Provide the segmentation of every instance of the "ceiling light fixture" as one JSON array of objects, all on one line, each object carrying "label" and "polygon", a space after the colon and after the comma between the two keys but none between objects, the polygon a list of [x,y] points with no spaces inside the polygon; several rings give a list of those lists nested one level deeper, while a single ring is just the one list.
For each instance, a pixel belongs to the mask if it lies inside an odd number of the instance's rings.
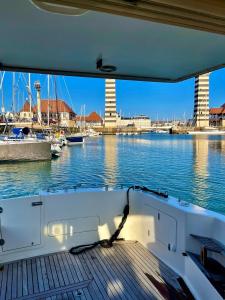
[{"label": "ceiling light fixture", "polygon": [[98,58],[96,64],[97,71],[98,69],[99,71],[109,73],[114,72],[118,69],[113,65],[103,65],[103,60],[102,58]]}]

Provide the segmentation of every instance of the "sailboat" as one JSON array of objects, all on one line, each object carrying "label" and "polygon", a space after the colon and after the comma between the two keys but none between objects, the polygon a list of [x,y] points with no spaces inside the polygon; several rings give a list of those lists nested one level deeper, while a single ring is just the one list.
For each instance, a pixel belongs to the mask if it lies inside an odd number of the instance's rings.
[{"label": "sailboat", "polygon": [[[13,135],[5,135],[0,141],[0,162],[25,161],[49,160],[51,157],[50,144],[45,141],[40,141],[35,138],[29,136],[29,128],[13,128]],[[15,74],[13,74],[13,96],[12,107],[15,116]],[[2,95],[2,114],[5,120],[5,128],[4,133],[7,126],[7,119],[5,116],[4,99]],[[0,87],[0,91],[2,90],[3,86],[4,75],[4,71],[1,78]]]},{"label": "sailboat", "polygon": [[[225,298],[224,286],[225,248],[225,219],[223,215],[175,198],[154,188],[133,185],[128,188],[96,188],[75,186],[65,191],[40,193],[40,195],[0,200],[0,261],[2,265],[0,299],[6,299],[174,299],[220,300]],[[1,47],[0,66],[2,70],[15,70],[108,78],[151,81],[176,82],[224,66],[225,38],[225,4],[223,0],[209,1],[175,1],[169,0],[147,1],[138,0],[132,1],[117,0],[113,1],[43,0],[21,1],[3,0],[0,2],[1,38]],[[14,30],[17,26],[23,30]]]}]

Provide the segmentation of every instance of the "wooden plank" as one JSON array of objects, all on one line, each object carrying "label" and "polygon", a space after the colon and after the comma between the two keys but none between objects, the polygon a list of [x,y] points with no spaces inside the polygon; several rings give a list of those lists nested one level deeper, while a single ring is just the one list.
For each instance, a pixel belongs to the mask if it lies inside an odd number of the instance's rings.
[{"label": "wooden plank", "polygon": [[0,299],[3,300],[4,300],[6,295],[7,289],[7,276],[9,264],[5,264],[4,267],[4,271],[2,271],[3,273],[2,278],[2,282],[0,294]]},{"label": "wooden plank", "polygon": [[138,249],[133,248],[135,247],[131,247],[127,248],[125,245],[125,248],[128,254],[132,257],[133,257],[135,262],[142,267],[145,272],[151,271],[152,272],[156,274],[162,281],[162,277],[160,277],[160,274],[165,272],[161,267],[159,260],[156,265],[154,262],[152,256],[145,254],[143,256],[143,253],[139,252]]},{"label": "wooden plank", "polygon": [[136,289],[133,289],[133,286],[127,279],[124,273],[122,271],[121,273],[120,267],[118,268],[117,262],[113,259],[111,250],[102,248],[101,251],[101,258],[103,262],[108,269],[115,274],[122,284],[124,289],[125,294],[126,294],[129,299],[137,299],[136,297],[139,295],[135,295]]},{"label": "wooden plank", "polygon": [[[146,249],[148,251],[145,251],[145,248],[138,245],[139,246],[135,246],[134,248],[136,252],[134,253],[139,254],[139,252],[141,256],[140,258],[143,262],[143,259],[150,264],[151,268],[154,269],[155,273],[158,274],[158,277],[161,282],[162,277],[164,281],[164,279],[173,286],[177,289],[179,289],[180,286],[178,282],[177,283],[177,279],[179,276],[174,271],[167,266],[160,260],[158,259],[151,253]],[[144,252],[144,256],[142,256],[143,254]]]},{"label": "wooden plank", "polygon": [[1,298],[1,292],[2,286],[3,272],[5,271],[1,270],[0,273],[0,300]]},{"label": "wooden plank", "polygon": [[[119,255],[119,253],[120,253],[122,260],[123,258],[127,266],[127,271],[128,271],[132,274],[133,272],[133,275],[143,288],[145,287],[148,291],[150,297],[155,298],[153,297],[158,297],[158,299],[162,298],[158,291],[151,283],[146,276],[138,264],[136,264],[134,258],[130,257],[126,251],[126,250],[122,248],[122,244],[120,247],[115,247],[115,248]],[[128,249],[130,247],[129,245]],[[126,255],[123,254],[126,253]]]},{"label": "wooden plank", "polygon": [[57,295],[56,296],[56,300],[63,300],[63,297],[61,293]]},{"label": "wooden plank", "polygon": [[[23,294],[23,286],[22,271],[22,260],[20,260],[19,262],[18,260],[17,266],[17,297],[21,297]],[[16,285],[16,282],[14,282],[15,283]]]},{"label": "wooden plank", "polygon": [[[51,268],[48,256],[44,256],[46,257],[41,257],[42,267],[44,271],[45,268],[46,272],[46,275],[48,279],[48,285],[46,285],[50,288],[48,289],[54,289],[55,287],[53,278],[51,270]],[[47,284],[46,282],[45,284]]]},{"label": "wooden plank", "polygon": [[87,265],[86,261],[82,255],[77,256],[79,257],[79,260],[82,266],[84,271],[89,279],[92,279],[93,277],[91,272]]},{"label": "wooden plank", "polygon": [[77,256],[73,256],[66,252],[64,252],[23,260],[5,265],[5,269],[0,274],[0,300],[10,300],[14,299],[23,300],[33,299],[64,300],[81,299],[85,300],[96,299],[118,299],[123,300],[156,299],[163,299],[163,297],[152,282],[144,273],[148,273],[158,281],[164,283],[164,279],[170,283],[174,280],[176,283],[177,274],[153,255],[139,243],[121,242],[123,243],[115,243],[114,247],[109,249],[98,247]]},{"label": "wooden plank", "polygon": [[82,264],[84,270],[88,278],[92,280],[91,284],[89,285],[87,289],[88,289],[88,293],[94,298],[92,299],[101,299],[101,293],[96,283],[93,279],[93,276],[91,271],[87,264],[86,260],[83,255],[79,255],[79,259]]},{"label": "wooden plank", "polygon": [[73,293],[74,299],[79,300],[77,299],[82,300],[86,300],[84,293],[82,289],[77,289],[79,290],[73,291]]},{"label": "wooden plank", "polygon": [[[71,258],[68,256],[72,256],[70,254],[65,252],[66,253],[62,253],[62,256],[66,259],[63,259],[64,264],[68,267],[67,268],[69,267],[68,274],[70,269],[72,275],[75,280],[75,282],[79,282],[79,280],[75,269],[77,269],[78,268],[79,269],[77,264],[77,268],[73,265],[68,263],[71,262]],[[90,285],[88,287],[88,294],[90,290],[90,294],[93,295],[93,299],[99,299],[99,296],[100,292],[95,282],[93,280]],[[89,268],[88,267],[86,262],[83,256],[79,256],[79,259],[88,278],[88,279],[92,280],[93,278],[92,274]],[[80,276],[82,276],[81,273],[80,274]],[[80,272],[80,270],[78,271]],[[75,275],[75,279],[74,277]]]},{"label": "wooden plank", "polygon": [[23,260],[22,263],[22,282],[23,292],[23,296],[28,295],[28,284],[27,271],[27,267],[26,260]]},{"label": "wooden plank", "polygon": [[148,262],[157,272],[165,274],[165,276],[167,276],[172,279],[176,280],[179,276],[170,268],[147,249],[138,243],[134,247],[135,251],[139,252]]},{"label": "wooden plank", "polygon": [[32,258],[31,261],[31,268],[33,279],[33,287],[34,293],[39,293],[39,287],[38,282],[37,269],[36,258]]},{"label": "wooden plank", "polygon": [[49,255],[48,258],[50,267],[53,280],[55,288],[61,287],[60,286],[60,285],[57,274],[54,262],[52,255]]},{"label": "wooden plank", "polygon": [[[143,272],[141,273],[150,273],[160,281],[163,282],[163,280],[159,273],[153,265],[146,263],[147,258],[146,254],[145,256],[141,256],[139,257],[137,253],[132,247],[128,247],[124,246],[125,247],[120,250],[126,249],[127,255],[129,255],[130,258],[133,258],[133,265],[139,270]],[[157,267],[160,272],[160,267],[159,269],[157,265]],[[151,259],[151,258],[152,257],[148,258]]]},{"label": "wooden plank", "polygon": [[17,273],[18,267],[17,269],[18,264],[19,263],[15,262],[12,264],[13,268],[12,283],[12,296],[13,300],[15,298],[17,298],[17,283],[18,285],[17,278]]},{"label": "wooden plank", "polygon": [[45,263],[45,261],[44,257],[39,257],[38,259],[40,262],[41,268],[41,272],[43,280],[44,287],[44,291],[46,291],[54,287],[53,281],[52,278],[48,277],[47,271]]},{"label": "wooden plank", "polygon": [[63,293],[65,294],[62,294],[62,299],[64,300],[68,300],[68,296],[67,293]]},{"label": "wooden plank", "polygon": [[33,288],[33,279],[32,268],[32,264],[31,259],[27,259],[26,261],[27,267],[27,272],[28,288],[28,294],[32,295],[34,291]]},{"label": "wooden plank", "polygon": [[47,279],[45,275],[45,277],[43,277],[42,270],[41,261],[40,257],[37,257],[36,260],[37,276],[37,280],[40,293],[41,292],[45,291],[44,280],[46,280]]},{"label": "wooden plank", "polygon": [[[143,251],[145,250],[143,246],[139,245],[134,245],[134,247],[132,247],[128,250],[132,253],[131,254],[143,269],[145,269],[147,273],[151,273],[155,278],[158,282],[165,283],[163,284],[168,283],[173,286],[176,290],[180,290],[181,288],[179,282],[177,281],[178,275],[161,261],[161,260],[158,259],[151,253],[146,249],[148,251]],[[147,270],[146,267],[150,267]]]},{"label": "wooden plank", "polygon": [[12,282],[12,264],[9,264],[8,267],[7,282],[7,287],[6,296],[6,300],[12,299],[11,298]]},{"label": "wooden plank", "polygon": [[76,262],[81,274],[82,274],[83,280],[87,280],[88,278],[88,277],[85,271],[80,258],[81,258],[81,255],[79,255],[73,256],[72,254],[72,257]]},{"label": "wooden plank", "polygon": [[152,293],[149,292],[149,288],[148,290],[144,284],[143,286],[142,280],[141,282],[137,276],[134,276],[134,270],[131,269],[129,265],[131,264],[127,262],[127,259],[122,256],[121,255],[118,251],[115,251],[114,255],[114,259],[117,259],[117,261],[120,265],[120,267],[124,269],[124,271],[131,282],[136,289],[137,287],[144,300],[147,296],[147,299],[152,298]]},{"label": "wooden plank", "polygon": [[72,284],[76,282],[75,281],[72,274],[71,270],[68,264],[68,262],[66,258],[64,251],[63,253],[60,253],[60,255],[62,267],[65,271],[67,275],[68,280],[68,284]]},{"label": "wooden plank", "polygon": [[[129,252],[134,259],[135,263],[137,263],[146,275],[147,274],[148,274],[154,278],[155,278],[156,281],[162,283],[160,284],[165,284],[165,280],[164,279],[166,276],[164,272],[159,270],[160,271],[156,270],[155,266],[150,265],[147,261],[146,256],[145,254],[145,257],[139,256],[138,255],[131,246],[131,248],[128,250],[131,252]],[[151,283],[151,285],[153,288],[157,293],[159,292],[157,288]],[[174,282],[173,286],[177,285]],[[172,280],[168,279],[167,282]],[[160,262],[159,263],[160,265]],[[157,268],[158,270],[158,267]],[[160,267],[159,268],[160,270]]]},{"label": "wooden plank", "polygon": [[89,293],[88,288],[83,288],[83,292],[85,296],[85,299],[87,300],[98,299],[96,298],[92,298],[91,294]]},{"label": "wooden plank", "polygon": [[99,291],[100,291],[99,295],[99,299],[111,299],[109,298],[113,296],[110,290],[108,291],[105,287],[104,281],[102,280],[101,275],[93,262],[90,258],[90,257],[87,252],[85,253],[82,254],[82,255],[87,263],[88,266],[91,271],[95,282],[98,287]]},{"label": "wooden plank", "polygon": [[92,282],[89,280],[82,282],[66,286],[62,287],[54,288],[56,289],[52,290],[41,292],[40,293],[31,295],[23,296],[19,298],[16,299],[19,300],[27,300],[40,299],[44,299],[48,297],[56,296],[60,298],[62,298],[63,293],[72,292],[81,288],[88,287],[88,285]]},{"label": "wooden plank", "polygon": [[121,297],[118,293],[114,286],[112,281],[109,280],[105,271],[102,267],[99,261],[94,252],[94,250],[90,250],[85,253],[89,259],[95,267],[96,274],[99,278],[105,289],[110,297],[113,297],[113,299],[121,299]]},{"label": "wooden plank", "polygon": [[67,292],[67,294],[68,300],[74,300],[73,293],[71,292]]},{"label": "wooden plank", "polygon": [[53,260],[55,267],[55,268],[59,282],[60,286],[62,286],[62,288],[65,284],[62,274],[62,270],[61,270],[57,256],[57,254],[53,254],[55,255],[52,255]]},{"label": "wooden plank", "polygon": [[57,258],[59,265],[60,271],[60,275],[61,273],[63,278],[64,284],[64,285],[68,285],[70,283],[69,280],[66,270],[66,269],[63,263],[62,258],[62,254],[59,254],[59,253],[55,255]]},{"label": "wooden plank", "polygon": [[123,284],[122,286],[121,278],[119,278],[118,274],[117,274],[113,271],[112,264],[111,266],[107,265],[106,261],[104,260],[103,259],[104,255],[103,257],[100,246],[98,249],[93,249],[92,251],[96,256],[97,257],[101,267],[104,272],[102,272],[103,275],[105,272],[106,278],[106,280],[114,287],[115,293],[120,298],[123,300],[128,299],[129,299],[128,295],[127,295],[123,292],[124,288]]},{"label": "wooden plank", "polygon": [[73,277],[73,279],[75,283],[79,282],[79,278],[75,267],[72,262],[70,258],[70,254],[69,253],[65,253],[65,257],[70,270]]},{"label": "wooden plank", "polygon": [[117,260],[117,256],[115,254],[113,249],[107,249],[107,251],[103,248],[102,252],[105,254],[105,257],[104,257],[108,262],[111,268],[114,268],[115,271],[122,280],[124,280],[124,285],[129,292],[127,293],[130,295],[131,299],[149,299],[149,296],[143,292],[143,291],[140,287],[136,282],[132,280],[133,278],[127,271],[126,267],[125,267],[121,264],[119,260]]}]

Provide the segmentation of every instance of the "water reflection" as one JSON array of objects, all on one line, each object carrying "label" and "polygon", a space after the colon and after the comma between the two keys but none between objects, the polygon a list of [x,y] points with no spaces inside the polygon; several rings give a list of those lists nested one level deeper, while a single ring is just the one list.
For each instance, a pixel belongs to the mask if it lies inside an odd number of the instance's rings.
[{"label": "water reflection", "polygon": [[215,151],[217,151],[222,154],[225,155],[225,140],[223,136],[218,137],[216,140],[211,140],[209,144],[209,146],[210,150]]},{"label": "water reflection", "polygon": [[118,148],[117,150],[118,138],[115,136],[109,136],[111,135],[104,137],[104,149],[105,155],[104,159],[105,165],[105,173],[104,180],[106,185],[116,186],[117,182],[116,176],[117,172],[117,162]]},{"label": "water reflection", "polygon": [[215,206],[219,212],[221,208],[225,203],[223,202],[225,201],[224,196],[217,197],[219,196],[223,189],[223,179],[224,175],[225,149],[225,140],[223,136],[204,136],[200,137],[193,137],[193,159],[194,169],[193,184],[193,192],[194,202],[201,206],[211,209],[215,209]]},{"label": "water reflection", "polygon": [[208,184],[207,180],[209,175],[208,168],[209,143],[208,137],[196,137],[198,138],[193,138],[193,150],[194,160],[193,158],[194,166],[194,180],[193,193],[200,203],[202,201],[206,202],[206,200],[208,197],[207,188],[208,190]]},{"label": "water reflection", "polygon": [[195,173],[197,177],[198,178],[203,179],[203,180],[208,177],[208,163],[209,145],[209,141],[207,137],[200,137],[196,138],[195,138],[193,142],[193,152],[195,160]]},{"label": "water reflection", "polygon": [[0,187],[1,187],[0,191],[3,198],[7,197],[7,194],[10,194],[10,197],[16,197],[29,194],[38,194],[39,191],[38,186],[40,185],[45,186],[46,180],[51,172],[51,161],[38,161],[34,162],[26,162],[4,163],[0,163]]}]

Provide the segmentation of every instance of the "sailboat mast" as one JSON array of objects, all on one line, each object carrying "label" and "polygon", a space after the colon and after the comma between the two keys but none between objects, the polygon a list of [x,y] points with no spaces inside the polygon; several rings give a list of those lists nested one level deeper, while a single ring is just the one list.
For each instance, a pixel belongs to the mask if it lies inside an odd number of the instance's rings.
[{"label": "sailboat mast", "polygon": [[30,115],[31,117],[32,104],[31,89],[31,75],[29,72],[28,76],[28,80],[29,92],[29,97],[30,111]]},{"label": "sailboat mast", "polygon": [[84,132],[86,129],[86,120],[85,116],[86,112],[86,106],[84,103],[84,111],[83,109],[84,117]]},{"label": "sailboat mast", "polygon": [[2,93],[2,104],[1,111],[3,115],[5,113],[4,100],[3,87],[3,83],[5,74],[5,70],[4,72],[1,72],[0,86],[0,90]]},{"label": "sailboat mast", "polygon": [[12,88],[12,112],[15,113],[15,95],[16,97],[15,92],[15,72],[13,72]]},{"label": "sailboat mast", "polygon": [[59,130],[60,121],[59,117],[58,102],[57,86],[56,76],[55,74],[54,77],[54,82],[55,94],[56,108],[56,112],[58,124],[58,128]]},{"label": "sailboat mast", "polygon": [[50,122],[49,121],[49,117],[50,111],[48,110],[50,110],[49,106],[50,92],[50,76],[48,73],[48,103],[47,118],[48,118],[47,121],[48,127]]}]

